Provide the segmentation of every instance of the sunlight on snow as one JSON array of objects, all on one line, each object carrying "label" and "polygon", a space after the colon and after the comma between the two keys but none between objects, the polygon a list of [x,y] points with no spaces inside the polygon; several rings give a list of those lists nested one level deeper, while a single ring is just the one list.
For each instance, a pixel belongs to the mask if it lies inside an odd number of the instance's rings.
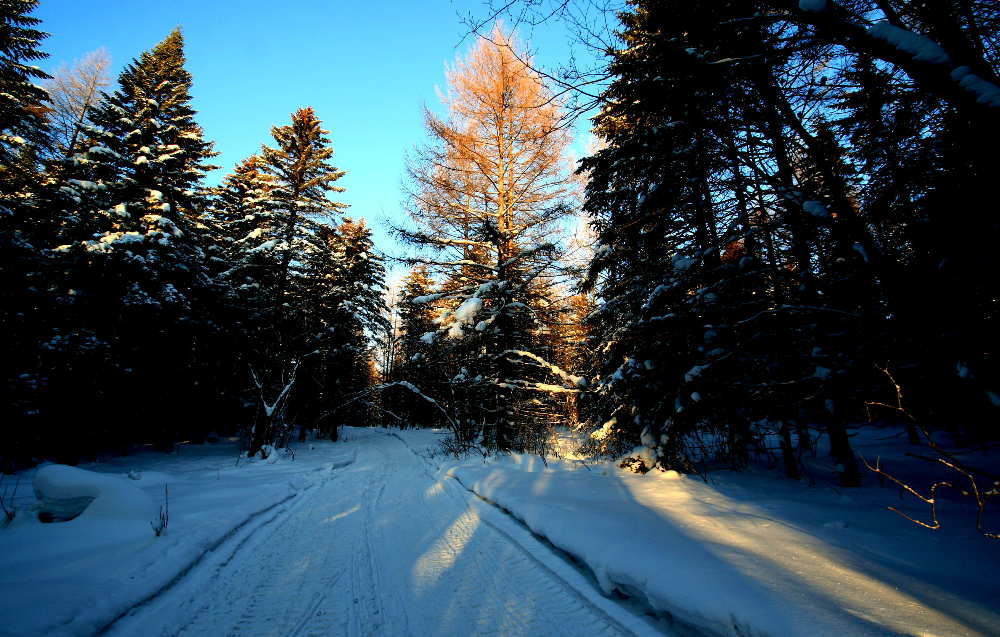
[{"label": "sunlight on snow", "polygon": [[415,591],[418,595],[426,589],[435,585],[444,572],[451,568],[477,530],[480,523],[480,518],[474,511],[466,509],[450,526],[415,563],[411,575],[411,581]]},{"label": "sunlight on snow", "polygon": [[437,481],[428,488],[425,492],[425,497],[430,498],[438,495],[442,493],[444,489],[444,483],[441,481]]},{"label": "sunlight on snow", "polygon": [[[771,590],[799,589],[829,601],[832,609],[860,617],[904,634],[913,634],[913,627],[901,618],[896,620],[892,611],[881,613],[879,618],[869,618],[863,609],[870,609],[873,604],[884,609],[903,608],[918,609],[928,623],[951,634],[965,634],[970,629],[954,619],[929,607],[917,599],[870,575],[852,568],[848,554],[804,532],[775,520],[770,512],[714,492],[710,499],[695,498],[689,493],[676,489],[650,489],[646,481],[622,481],[636,501],[663,516],[731,567]],[[928,636],[936,633],[921,633]]]},{"label": "sunlight on snow", "polygon": [[341,519],[356,512],[360,509],[360,505],[355,505],[355,506],[341,513],[334,515],[324,521],[327,522],[333,522],[337,520]]}]

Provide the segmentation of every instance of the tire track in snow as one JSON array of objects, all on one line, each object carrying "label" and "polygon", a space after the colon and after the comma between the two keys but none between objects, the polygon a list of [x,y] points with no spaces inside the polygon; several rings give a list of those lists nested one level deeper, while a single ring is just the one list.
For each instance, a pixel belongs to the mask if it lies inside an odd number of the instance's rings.
[{"label": "tire track in snow", "polygon": [[[325,484],[337,478],[338,474],[334,473],[329,479],[313,484],[254,514],[206,549],[200,560],[191,564],[155,594],[140,601],[99,632],[100,634],[129,636],[135,634],[180,635],[204,607],[202,600],[208,587],[236,565],[242,556],[258,551],[263,540],[274,534],[272,528],[283,525],[308,503],[313,492]],[[327,469],[332,472],[353,463],[353,459],[332,463]],[[173,625],[179,617],[187,619],[181,626]],[[135,629],[136,624],[145,626],[141,632]]]},{"label": "tire track in snow", "polygon": [[[451,476],[440,482],[449,495],[486,515],[477,515],[477,519],[501,536],[512,546],[517,548],[523,556],[538,568],[547,572],[553,580],[560,583],[565,594],[576,599],[581,606],[588,608],[605,619],[614,634],[651,635],[673,634],[679,627],[687,635],[701,634],[696,631],[677,626],[668,627],[662,620],[656,620],[659,625],[651,625],[650,620],[642,617],[643,607],[631,609],[607,597],[600,591],[595,578],[582,564],[571,562],[567,554],[562,553],[548,542],[547,538],[538,535],[523,522],[504,509],[483,498],[465,485],[455,476]],[[430,460],[416,451],[398,434],[389,431],[389,435],[400,441],[425,468],[424,474],[435,481]]]},{"label": "tire track in snow", "polygon": [[[288,637],[390,635],[564,635],[634,635],[644,631],[632,630],[590,601],[541,559],[480,514],[488,512],[456,483],[434,480],[427,463],[401,440],[372,431],[348,443],[358,448],[353,465],[292,502],[268,525],[242,539],[227,558],[197,572],[147,608],[147,612],[122,620],[119,634],[168,635],[252,635]],[[179,627],[180,616],[189,619]]]}]

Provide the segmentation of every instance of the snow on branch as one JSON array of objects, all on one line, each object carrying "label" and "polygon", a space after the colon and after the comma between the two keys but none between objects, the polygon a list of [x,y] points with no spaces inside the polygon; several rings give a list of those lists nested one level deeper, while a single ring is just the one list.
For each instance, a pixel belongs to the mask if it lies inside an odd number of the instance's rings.
[{"label": "snow on branch", "polygon": [[891,24],[887,21],[880,21],[870,27],[868,31],[873,36],[891,44],[896,48],[912,55],[915,60],[931,63],[946,63],[950,61],[950,57],[942,47],[933,41],[926,37],[908,30]]},{"label": "snow on branch", "polygon": [[559,385],[516,380],[507,380],[496,384],[497,387],[509,389],[519,389],[531,391],[536,391],[548,393],[579,393],[583,391],[582,389],[564,387]]},{"label": "snow on branch", "polygon": [[[516,356],[528,359],[534,362],[537,366],[545,368],[554,375],[559,377],[578,388],[585,388],[587,383],[584,377],[571,374],[533,353],[521,350],[507,350],[502,352],[501,356]],[[564,387],[558,391],[567,391]]]},{"label": "snow on branch", "polygon": [[544,243],[532,248],[522,250],[516,255],[501,264],[501,268],[509,266],[514,264],[518,261],[534,255],[541,252],[551,251],[555,250],[555,245],[551,243]]},{"label": "snow on branch", "polygon": [[458,425],[451,417],[447,411],[434,399],[424,394],[421,390],[411,383],[407,381],[396,381],[372,386],[364,390],[354,398],[345,402],[339,406],[342,407],[359,400],[373,392],[380,391],[395,386],[399,386],[405,388],[414,393],[421,398],[435,406],[443,415],[453,428],[457,429]]},{"label": "snow on branch", "polygon": [[251,365],[250,370],[252,379],[260,394],[261,403],[264,407],[265,413],[269,419],[282,408],[288,396],[296,381],[298,370],[303,360],[311,356],[319,353],[319,350],[314,350],[295,361],[294,365],[291,371],[289,379],[272,403],[268,403],[264,396],[264,388],[255,371]]}]

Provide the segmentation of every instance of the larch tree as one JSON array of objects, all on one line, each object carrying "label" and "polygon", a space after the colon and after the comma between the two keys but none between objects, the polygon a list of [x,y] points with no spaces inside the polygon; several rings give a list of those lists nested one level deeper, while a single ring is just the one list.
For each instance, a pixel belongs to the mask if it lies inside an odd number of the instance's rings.
[{"label": "larch tree", "polygon": [[515,416],[516,405],[545,393],[577,391],[577,380],[535,354],[540,323],[536,314],[539,287],[536,280],[555,276],[554,264],[559,252],[551,239],[558,223],[572,210],[574,190],[564,155],[570,138],[562,124],[562,109],[540,75],[531,70],[523,46],[498,26],[447,73],[449,90],[443,99],[447,114],[441,118],[427,109],[424,118],[431,143],[419,149],[409,165],[412,215],[419,228],[402,236],[432,256],[418,259],[446,278],[440,299],[449,299],[452,307],[440,316],[437,331],[425,339],[453,350],[455,363],[451,383],[458,439],[481,440],[488,449],[504,452],[514,449],[542,449],[546,434]]},{"label": "larch tree", "polygon": [[111,82],[108,70],[111,64],[111,58],[106,49],[100,48],[77,60],[72,66],[62,65],[44,85],[50,101],[50,108],[47,114],[52,137],[52,154],[56,157],[69,158],[75,153],[84,136],[83,129],[90,111],[101,100],[101,93]]}]

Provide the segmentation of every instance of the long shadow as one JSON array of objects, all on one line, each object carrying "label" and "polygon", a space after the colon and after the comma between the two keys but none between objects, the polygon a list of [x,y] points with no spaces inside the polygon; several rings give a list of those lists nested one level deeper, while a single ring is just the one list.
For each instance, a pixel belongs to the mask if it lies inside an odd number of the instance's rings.
[{"label": "long shadow", "polygon": [[[993,628],[977,617],[981,609],[960,610],[946,591],[865,561],[824,541],[791,522],[699,486],[699,498],[692,497],[686,487],[675,489],[674,502],[652,502],[648,489],[637,488],[651,479],[613,475],[605,477],[576,471],[568,475],[518,473],[509,469],[479,476],[481,490],[501,495],[505,487],[532,494],[539,502],[522,501],[511,507],[534,531],[588,564],[605,589],[613,587],[626,594],[647,596],[650,605],[708,629],[747,635],[762,627],[774,634],[813,634],[810,628],[819,625],[839,625],[852,634],[873,634],[925,632],[945,627],[949,634],[991,633]],[[896,616],[900,610],[919,605],[925,607],[917,613],[929,620],[928,626],[911,626]],[[622,528],[643,530],[622,538]],[[607,494],[596,504],[592,493]],[[656,541],[643,544],[643,533]],[[660,584],[645,580],[644,571]]]}]

